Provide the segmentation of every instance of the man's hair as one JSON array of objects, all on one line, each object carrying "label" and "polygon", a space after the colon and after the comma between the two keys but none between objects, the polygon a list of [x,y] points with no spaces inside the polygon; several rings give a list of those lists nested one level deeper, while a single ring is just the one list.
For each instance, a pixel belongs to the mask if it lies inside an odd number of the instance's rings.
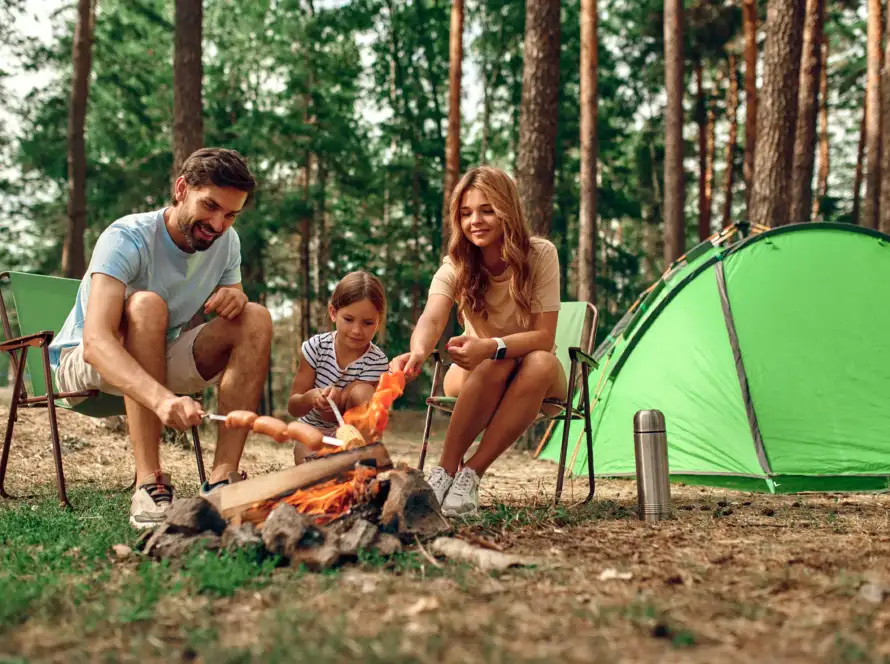
[{"label": "man's hair", "polygon": [[189,186],[196,187],[213,185],[219,187],[231,187],[248,194],[245,206],[251,199],[256,186],[256,181],[248,166],[246,159],[236,151],[223,148],[202,148],[192,153],[183,163],[180,170],[179,176],[184,177]]}]

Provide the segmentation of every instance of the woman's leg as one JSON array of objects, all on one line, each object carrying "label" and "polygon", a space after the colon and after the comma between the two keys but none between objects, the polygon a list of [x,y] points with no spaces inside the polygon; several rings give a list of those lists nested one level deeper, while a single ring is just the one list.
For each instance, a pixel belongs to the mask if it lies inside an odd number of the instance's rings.
[{"label": "woman's leg", "polygon": [[507,360],[486,360],[470,372],[453,365],[447,372],[444,383],[444,389],[446,396],[458,397],[446,434],[440,465],[452,476],[456,473],[461,460],[480,432],[488,426],[506,390],[511,376],[516,369],[517,361],[513,359]]},{"label": "woman's leg", "polygon": [[535,351],[523,357],[502,398],[498,398],[496,408],[477,451],[466,463],[466,467],[473,469],[480,478],[491,464],[513,444],[518,438],[534,421],[545,398],[566,398],[567,389],[566,380],[562,366],[554,354],[544,351]]}]

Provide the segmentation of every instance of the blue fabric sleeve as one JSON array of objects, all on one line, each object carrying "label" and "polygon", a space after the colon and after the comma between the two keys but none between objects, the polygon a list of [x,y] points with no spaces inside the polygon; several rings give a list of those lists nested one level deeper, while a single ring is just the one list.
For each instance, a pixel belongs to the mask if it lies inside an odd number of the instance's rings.
[{"label": "blue fabric sleeve", "polygon": [[129,230],[112,225],[101,234],[93,250],[89,268],[89,274],[98,273],[105,274],[114,278],[127,285],[135,281],[139,273],[142,261],[138,236],[133,235]]},{"label": "blue fabric sleeve", "polygon": [[234,230],[230,228],[228,232],[233,236],[230,242],[230,254],[228,263],[225,271],[219,281],[219,286],[229,286],[241,283],[242,279],[240,270],[241,258],[241,249],[240,238]]}]

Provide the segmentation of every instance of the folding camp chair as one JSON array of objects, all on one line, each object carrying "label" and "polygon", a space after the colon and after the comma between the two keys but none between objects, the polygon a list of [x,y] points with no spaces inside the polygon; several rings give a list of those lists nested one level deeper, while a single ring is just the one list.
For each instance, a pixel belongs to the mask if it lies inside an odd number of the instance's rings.
[{"label": "folding camp chair", "polygon": [[[597,368],[597,363],[590,355],[594,345],[598,312],[594,305],[586,302],[563,302],[559,314],[556,335],[556,354],[563,367],[568,378],[568,400],[545,399],[544,404],[558,410],[553,414],[539,413],[534,423],[563,418],[562,442],[554,502],[558,504],[563,488],[570,423],[573,419],[583,419],[585,424],[584,431],[586,438],[589,478],[589,493],[584,502],[590,501],[594,494],[595,486],[588,378],[590,370]],[[437,396],[444,376],[441,355],[437,350],[432,355],[434,362],[433,384],[430,395],[426,402],[428,406],[418,467],[423,471],[429,440],[433,408],[451,414],[457,401],[455,397]],[[578,379],[581,383],[581,397],[577,406],[573,406]]]},{"label": "folding camp chair", "polygon": [[[107,417],[126,413],[123,398],[93,390],[60,393],[56,391],[49,359],[49,345],[63,324],[76,299],[79,284],[78,280],[15,272],[2,272],[0,276],[0,286],[8,282],[21,336],[13,337],[9,313],[0,294],[0,315],[6,340],[0,343],[0,352],[8,353],[15,376],[0,465],[0,497],[10,498],[3,487],[18,407],[44,407],[48,409],[53,452],[55,462],[59,499],[63,505],[70,506],[66,492],[56,413],[57,406],[92,417]],[[199,476],[202,483],[206,480],[202,454],[197,428],[193,426],[191,434]],[[87,397],[73,408],[61,399]],[[30,378],[30,397],[24,386],[26,367]],[[28,352],[29,348],[39,349],[40,355]]]}]

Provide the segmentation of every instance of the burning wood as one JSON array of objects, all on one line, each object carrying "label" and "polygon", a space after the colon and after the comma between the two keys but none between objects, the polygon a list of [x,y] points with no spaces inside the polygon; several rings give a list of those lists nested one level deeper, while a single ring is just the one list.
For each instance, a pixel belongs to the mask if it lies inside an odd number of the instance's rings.
[{"label": "burning wood", "polygon": [[405,386],[405,377],[403,372],[388,372],[381,375],[374,394],[368,403],[350,409],[342,416],[346,424],[354,426],[367,435],[371,442],[378,440],[388,424],[389,412],[395,400],[403,394]]}]

